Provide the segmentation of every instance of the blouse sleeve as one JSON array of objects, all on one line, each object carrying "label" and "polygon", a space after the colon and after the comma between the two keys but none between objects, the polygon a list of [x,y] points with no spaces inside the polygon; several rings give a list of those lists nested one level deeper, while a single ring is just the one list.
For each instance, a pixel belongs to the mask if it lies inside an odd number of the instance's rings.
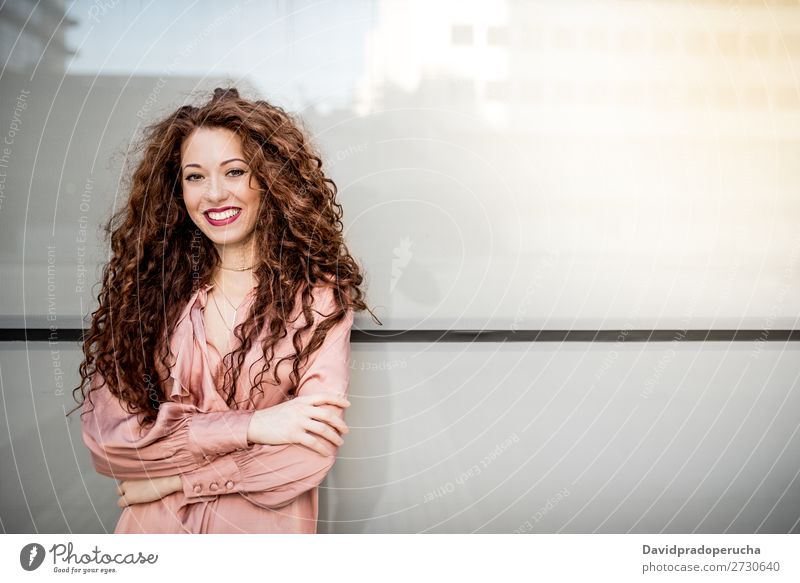
[{"label": "blouse sleeve", "polygon": [[[275,509],[286,505],[299,495],[319,485],[335,462],[338,446],[323,439],[327,455],[323,455],[300,444],[295,443],[276,445],[255,444],[248,448],[218,457],[202,467],[182,474],[183,491],[189,503],[211,495],[239,493],[255,505]],[[346,397],[349,386],[350,356],[350,337],[354,314],[351,308],[342,320],[329,330],[323,343],[300,370],[297,395],[330,393]],[[340,418],[344,420],[344,408],[332,405],[322,405]]]},{"label": "blouse sleeve", "polygon": [[91,405],[88,398],[84,401],[81,419],[83,441],[89,449],[95,469],[100,474],[123,480],[169,476],[198,468],[213,456],[248,447],[247,430],[254,410],[236,410],[217,412],[201,412],[196,406],[169,401],[161,403],[155,422],[141,430],[138,416],[127,412],[122,402],[111,394],[99,373],[92,375],[91,384],[100,388],[91,391]]}]

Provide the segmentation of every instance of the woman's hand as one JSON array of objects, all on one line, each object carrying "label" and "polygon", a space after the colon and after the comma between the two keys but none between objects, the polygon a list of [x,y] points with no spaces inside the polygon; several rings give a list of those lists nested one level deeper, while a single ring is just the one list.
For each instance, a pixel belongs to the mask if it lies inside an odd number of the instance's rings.
[{"label": "woman's hand", "polygon": [[174,492],[182,491],[182,482],[180,476],[175,476],[161,477],[149,479],[143,479],[127,480],[122,482],[118,485],[117,492],[121,497],[118,500],[117,505],[122,508],[134,504],[150,502],[158,500]]},{"label": "woman's hand", "polygon": [[315,394],[295,397],[278,405],[259,410],[252,416],[248,431],[248,438],[250,442],[269,445],[278,445],[288,443],[298,443],[326,456],[334,455],[329,444],[340,446],[343,442],[340,434],[349,433],[349,428],[327,404],[345,408],[351,405],[346,398],[332,394]]}]

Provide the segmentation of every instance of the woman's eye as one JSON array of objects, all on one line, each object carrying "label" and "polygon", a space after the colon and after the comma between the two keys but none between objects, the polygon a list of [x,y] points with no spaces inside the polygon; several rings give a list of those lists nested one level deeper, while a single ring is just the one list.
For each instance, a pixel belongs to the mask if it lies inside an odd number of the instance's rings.
[{"label": "woman's eye", "polygon": [[[237,173],[232,175],[234,177],[243,176],[246,172],[246,170],[235,168],[229,170],[227,174],[230,176],[232,172]],[[186,181],[196,181],[195,178],[202,178],[202,176],[196,173],[192,173],[194,174],[187,175],[185,178]]]}]

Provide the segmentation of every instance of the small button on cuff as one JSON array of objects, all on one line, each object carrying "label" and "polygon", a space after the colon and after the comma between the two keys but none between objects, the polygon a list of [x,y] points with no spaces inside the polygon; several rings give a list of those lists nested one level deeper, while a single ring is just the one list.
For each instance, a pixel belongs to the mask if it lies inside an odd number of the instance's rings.
[{"label": "small button on cuff", "polygon": [[211,491],[215,491],[218,489],[218,485],[214,482],[213,482],[209,485]]},{"label": "small button on cuff", "polygon": [[195,485],[193,489],[195,493],[199,493],[198,494],[202,491],[202,487],[199,485]]},{"label": "small button on cuff", "polygon": [[225,485],[228,490],[233,489],[234,485],[235,484],[231,481],[227,481]]}]

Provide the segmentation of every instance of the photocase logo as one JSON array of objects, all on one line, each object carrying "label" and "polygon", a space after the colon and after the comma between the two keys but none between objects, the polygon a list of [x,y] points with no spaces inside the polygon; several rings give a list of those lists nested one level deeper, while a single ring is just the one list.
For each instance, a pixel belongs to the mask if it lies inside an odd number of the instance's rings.
[{"label": "photocase logo", "polygon": [[45,550],[43,546],[37,543],[30,543],[23,547],[20,553],[20,563],[23,569],[27,571],[32,571],[37,569],[42,563],[45,557]]}]

